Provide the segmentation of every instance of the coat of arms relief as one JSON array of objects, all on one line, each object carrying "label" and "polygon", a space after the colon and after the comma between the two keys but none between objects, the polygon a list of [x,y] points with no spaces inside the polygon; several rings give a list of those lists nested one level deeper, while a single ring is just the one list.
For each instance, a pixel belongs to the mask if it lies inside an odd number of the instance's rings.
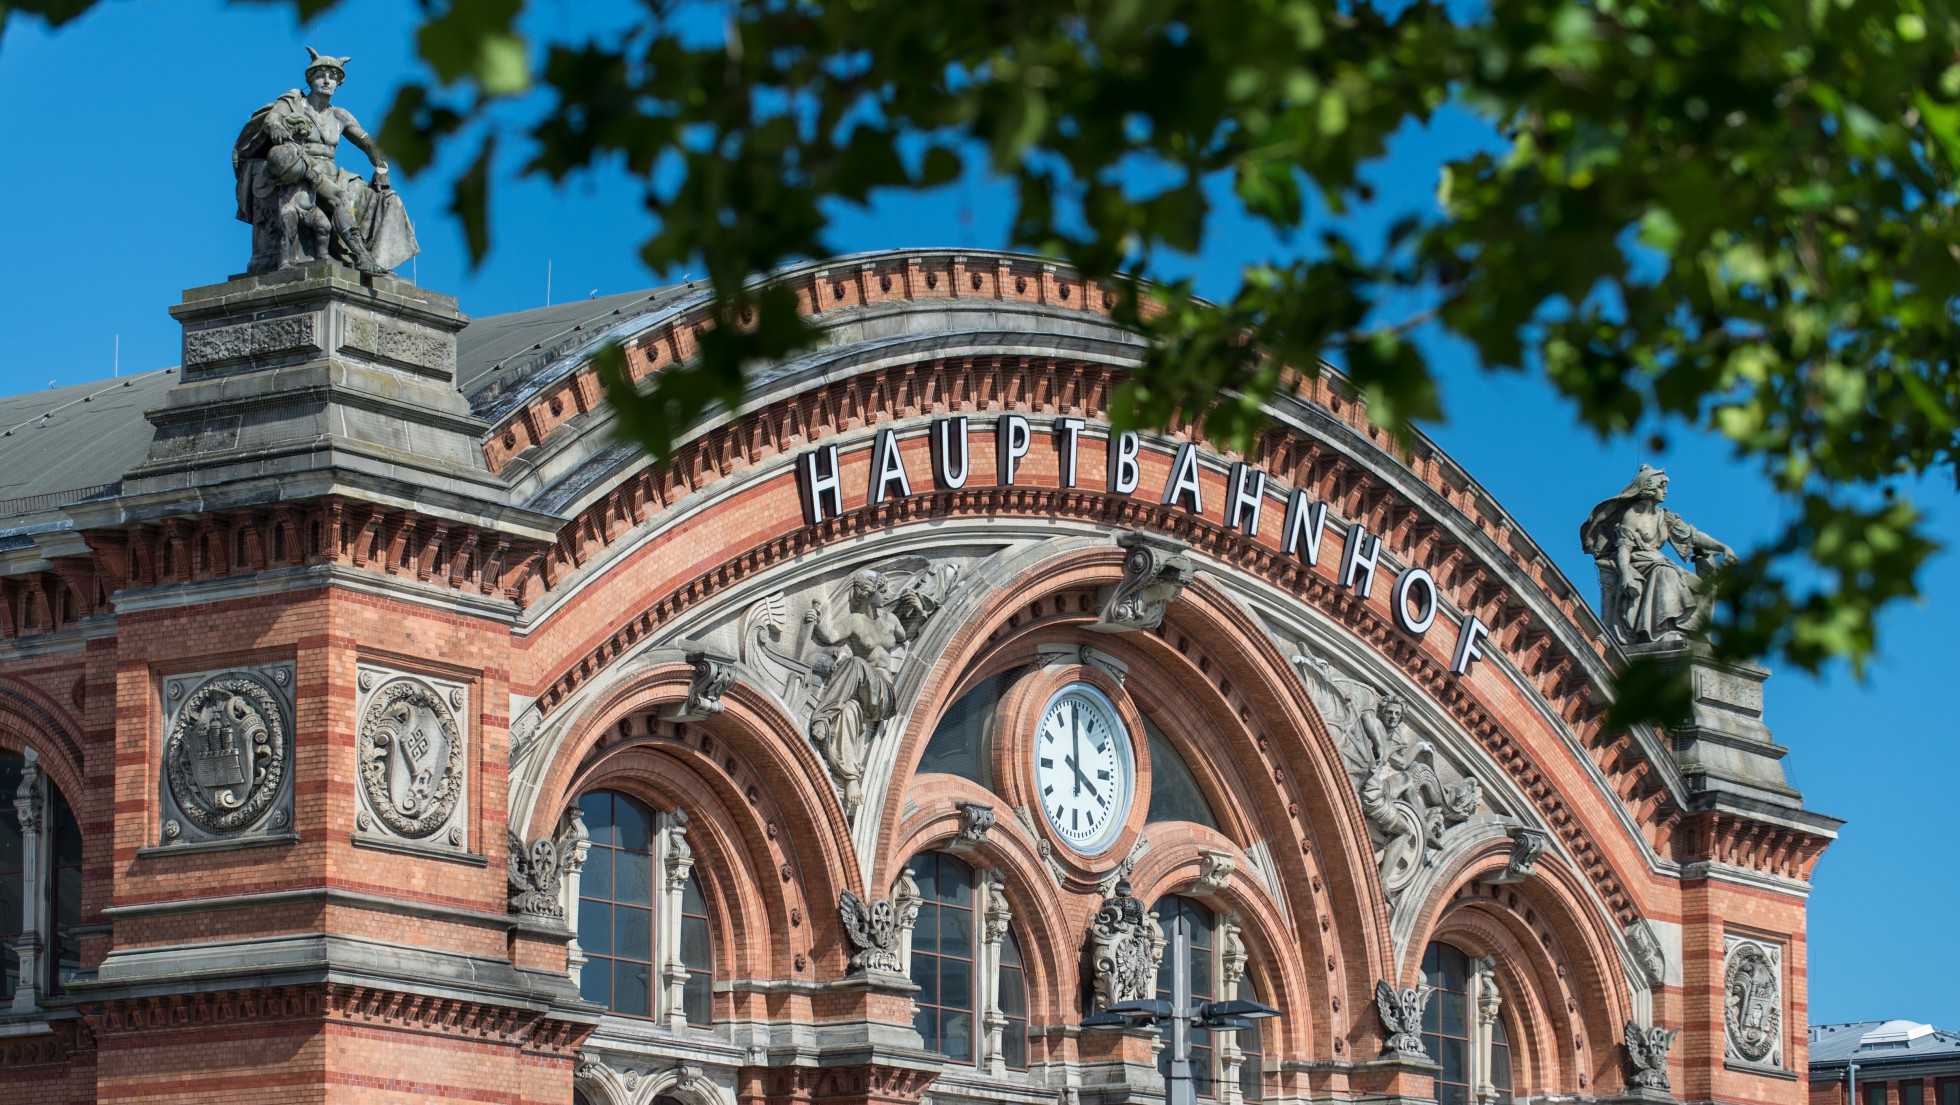
[{"label": "coat of arms relief", "polygon": [[293,664],[285,662],[165,677],[163,684],[160,846],[170,847],[277,836],[292,832]]},{"label": "coat of arms relief", "polygon": [[467,802],[469,688],[460,682],[362,664],[357,677],[359,692],[356,732],[357,782],[356,841],[452,854],[468,852]]}]

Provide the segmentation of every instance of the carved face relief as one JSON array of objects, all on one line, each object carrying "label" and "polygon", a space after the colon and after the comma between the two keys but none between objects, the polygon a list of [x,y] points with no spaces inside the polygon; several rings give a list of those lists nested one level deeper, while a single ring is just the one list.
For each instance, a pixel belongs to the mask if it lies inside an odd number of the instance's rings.
[{"label": "carved face relief", "polygon": [[285,828],[291,821],[291,788],[288,777],[292,758],[290,689],[292,665],[281,665],[170,677],[165,680],[164,800],[162,841],[167,845],[208,841]]},{"label": "carved face relief", "polygon": [[355,827],[359,836],[394,837],[452,849],[465,847],[467,760],[467,689],[463,685],[429,677],[363,667],[359,676],[361,695],[356,739],[360,802]]},{"label": "carved face relief", "polygon": [[1724,1013],[1728,1058],[1745,1064],[1781,1068],[1783,1063],[1781,948],[1759,941],[1730,935],[1724,967]]}]

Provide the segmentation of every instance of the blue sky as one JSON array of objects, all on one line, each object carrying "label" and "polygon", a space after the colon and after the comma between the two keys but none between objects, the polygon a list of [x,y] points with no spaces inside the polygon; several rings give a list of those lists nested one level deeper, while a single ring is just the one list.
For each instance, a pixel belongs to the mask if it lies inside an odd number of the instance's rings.
[{"label": "blue sky", "polygon": [[[250,111],[300,82],[306,44],[354,58],[340,103],[377,130],[396,83],[414,71],[409,5],[361,0],[303,30],[284,4],[111,3],[58,33],[17,17],[0,45],[0,142],[9,170],[0,176],[0,253],[11,260],[0,275],[0,394],[109,377],[118,354],[125,373],[177,364],[179,329],[166,312],[186,287],[218,282],[245,267],[250,232],[234,219],[229,147]],[[1922,581],[1928,599],[1885,619],[1881,655],[1862,684],[1840,669],[1818,679],[1783,671],[1768,683],[1768,723],[1791,752],[1786,764],[1811,807],[1850,821],[1816,873],[1810,920],[1811,1022],[1904,1017],[1960,1030],[1960,956],[1951,951],[1960,890],[1944,859],[1960,759],[1957,725],[1940,689],[1953,681],[1941,632],[1960,616],[1960,563],[1949,551],[1936,558]],[[1671,427],[1661,454],[1632,441],[1602,443],[1576,430],[1569,407],[1533,378],[1483,375],[1455,350],[1438,346],[1448,422],[1427,429],[1515,515],[1588,595],[1596,591],[1591,563],[1577,550],[1576,529],[1591,505],[1623,486],[1641,461],[1667,466],[1673,478],[1670,506],[1737,547],[1774,534],[1783,516],[1754,468],[1734,462],[1722,443]],[[614,175],[576,181],[563,188],[502,179],[493,207],[494,252],[471,272],[439,168],[422,178],[398,181],[424,249],[409,276],[460,297],[465,311],[480,316],[543,304],[549,283],[554,301],[632,290],[662,282],[638,263],[635,249],[650,227],[635,183]],[[926,199],[882,202],[867,212],[841,211],[833,242],[840,252],[906,246],[998,247],[1006,220],[1002,195],[973,179]],[[1422,203],[1433,187],[1433,159],[1481,139],[1462,119],[1445,118],[1431,130],[1407,134],[1378,176],[1389,205]],[[1224,294],[1242,263],[1281,248],[1248,224],[1226,224],[1194,268],[1203,290]],[[619,16],[572,0],[533,0],[538,29],[557,31]],[[1946,546],[1960,544],[1960,503],[1934,479],[1919,494]]]}]

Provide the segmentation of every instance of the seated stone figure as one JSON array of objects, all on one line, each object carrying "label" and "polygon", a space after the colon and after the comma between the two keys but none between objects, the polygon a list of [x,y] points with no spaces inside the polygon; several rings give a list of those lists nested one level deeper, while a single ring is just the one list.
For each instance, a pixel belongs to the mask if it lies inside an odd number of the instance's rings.
[{"label": "seated stone figure", "polygon": [[[1594,508],[1581,529],[1582,548],[1595,559],[1601,576],[1601,614],[1616,639],[1625,645],[1681,641],[1699,630],[1706,620],[1708,597],[1703,576],[1736,555],[1732,548],[1698,530],[1662,506],[1669,482],[1665,472],[1643,464],[1629,486]],[[1668,547],[1693,566],[1693,572],[1666,556]]]},{"label": "seated stone figure", "polygon": [[[307,91],[291,90],[252,115],[234,146],[233,161],[237,184],[238,218],[253,227],[253,251],[248,273],[272,272],[330,258],[370,273],[386,273],[419,251],[400,199],[390,186],[385,156],[351,114],[330,101],[344,79],[347,59],[322,55],[308,47],[312,60],[305,72]],[[372,182],[338,166],[335,157],[342,136],[369,156],[375,168]]]}]

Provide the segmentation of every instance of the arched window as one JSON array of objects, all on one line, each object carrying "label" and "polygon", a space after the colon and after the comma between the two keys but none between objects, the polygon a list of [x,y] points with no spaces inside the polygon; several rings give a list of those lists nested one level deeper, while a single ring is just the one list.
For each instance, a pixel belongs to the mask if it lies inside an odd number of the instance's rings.
[{"label": "arched window", "polygon": [[1146,716],[1144,723],[1150,758],[1151,798],[1146,817],[1147,822],[1170,821],[1187,821],[1218,829],[1218,823],[1193,770],[1161,728]]},{"label": "arched window", "polygon": [[[1215,945],[1216,915],[1202,904],[1180,896],[1170,896],[1160,900],[1154,910],[1169,942],[1157,973],[1156,998],[1176,1003],[1183,997],[1192,1003],[1217,999],[1215,981],[1218,976]],[[1210,1030],[1195,1026],[1190,1029],[1190,1060],[1193,1089],[1199,1098],[1216,1098],[1215,1050]],[[1188,994],[1177,995],[1174,984],[1181,930],[1184,944],[1188,944]],[[1173,1057],[1168,1045],[1158,1053],[1159,1071],[1168,1079]]]},{"label": "arched window", "polygon": [[657,812],[628,795],[599,789],[581,797],[580,808],[591,843],[579,882],[576,940],[585,958],[580,971],[581,996],[621,1016],[657,1019],[671,1027],[711,1024],[712,951],[706,903],[692,872],[691,850],[685,845],[685,816]]},{"label": "arched window", "polygon": [[79,941],[75,933],[80,926],[82,841],[79,825],[69,805],[32,756],[0,751],[0,1005],[12,1005],[23,987],[31,988],[36,1006],[43,997],[60,992],[80,969]]},{"label": "arched window", "polygon": [[1024,961],[1009,927],[1010,915],[1000,884],[952,856],[922,852],[907,867],[917,887],[918,912],[910,935],[909,976],[920,989],[915,996],[915,1026],[927,1048],[955,1062],[970,1063],[990,1072],[1028,1069],[1028,1005]]},{"label": "arched window", "polygon": [[1434,988],[1424,1013],[1423,1039],[1426,1052],[1443,1067],[1436,1078],[1437,1105],[1465,1105],[1479,1098],[1479,1088],[1488,1083],[1500,1103],[1512,1101],[1512,1082],[1508,1036],[1501,1011],[1501,1002],[1488,961],[1477,961],[1449,943],[1433,942],[1426,947],[1422,967],[1427,985]]},{"label": "arched window", "polygon": [[[1262,1033],[1263,1020],[1249,1020],[1249,1027],[1235,1030],[1235,1044],[1240,1053],[1238,1086],[1241,1100],[1248,1102],[1263,1101],[1263,1078],[1265,1055]],[[1259,991],[1248,975],[1239,981],[1235,997],[1242,999],[1261,1001]]]}]

